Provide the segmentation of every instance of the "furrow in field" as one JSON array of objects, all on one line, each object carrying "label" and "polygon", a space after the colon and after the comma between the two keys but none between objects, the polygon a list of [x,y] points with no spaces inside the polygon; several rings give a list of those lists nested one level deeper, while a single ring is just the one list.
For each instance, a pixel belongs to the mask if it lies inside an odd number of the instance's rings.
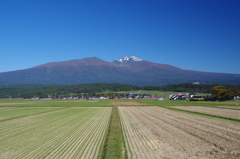
[{"label": "furrow in field", "polygon": [[240,157],[240,129],[239,124],[232,123],[222,120],[217,120],[196,115],[192,115],[180,112],[168,110],[164,108],[152,107],[132,107],[127,109],[141,124],[141,126],[147,128],[148,133],[152,135],[158,143],[159,147],[164,151],[165,157],[174,158],[236,158]]},{"label": "furrow in field", "polygon": [[[26,117],[22,117],[22,119],[14,119],[2,122],[0,122],[1,127],[0,128],[1,135],[0,138],[0,142],[1,140],[1,139],[10,138],[11,138],[11,135],[14,136],[17,134],[19,134],[27,128],[27,129],[31,129],[37,125],[38,123],[42,123],[42,121],[40,120],[35,119],[30,116],[24,116]],[[38,116],[39,117],[44,116],[45,120],[46,119],[45,114],[54,114],[56,112],[60,112],[65,110],[63,109],[56,109],[56,110],[48,112],[40,113],[42,114],[36,114],[32,116],[34,117]],[[49,116],[51,115],[47,116],[49,119],[53,117]],[[34,121],[37,124],[33,124]],[[28,120],[28,119],[32,119],[33,120]],[[25,129],[21,128],[24,127]],[[14,126],[14,130],[13,128]]]},{"label": "furrow in field", "polygon": [[[91,144],[91,147],[95,145],[96,145],[96,144],[98,140],[98,138],[93,137],[91,138],[96,140],[96,141],[91,143],[90,145],[90,139],[88,142],[85,147],[86,148],[81,150],[82,152],[78,154],[77,158],[87,158],[89,157],[85,157],[88,156],[89,154],[93,154],[91,152],[91,149],[90,152],[86,153],[87,151],[88,150],[89,150],[88,148]],[[103,140],[102,140],[105,134],[107,126],[108,126],[108,122],[110,118],[110,116],[109,116],[111,113],[110,114],[106,116],[105,114],[104,116],[108,117],[102,120],[103,121],[105,126],[104,127],[100,127],[100,131],[101,129],[104,130],[104,134],[103,132],[102,135],[99,131],[99,128],[95,129],[95,133],[92,134],[93,136],[101,134],[101,135],[102,138],[100,143],[101,143],[100,145],[99,143],[98,147],[101,147],[101,144],[102,144]],[[100,149],[98,149],[98,153],[96,154],[95,158],[97,157]],[[101,126],[100,122],[98,125],[99,126]],[[95,120],[98,120],[98,118],[95,118]],[[83,152],[84,150],[84,153],[82,153]],[[93,139],[92,141],[94,141]],[[81,153],[82,155],[80,155]]]},{"label": "furrow in field", "polygon": [[[81,134],[78,132],[74,132],[72,136],[74,137],[65,137],[68,139],[64,141],[64,145],[61,141],[57,148],[58,150],[54,152],[54,151],[48,155],[47,156],[46,158],[69,158],[66,156],[73,155],[77,152],[73,153],[72,150],[72,146],[77,145],[81,146],[81,142],[83,142],[82,146],[83,145],[84,145],[85,140],[87,140],[92,137],[90,136],[85,136],[85,138],[83,138]],[[90,129],[90,130],[86,127],[86,128],[84,127],[81,131],[86,129],[86,133],[89,134],[95,133]],[[97,123],[91,125],[94,125],[92,127],[93,129],[97,129],[96,124]],[[92,123],[91,122],[85,124],[87,125],[85,126],[90,126],[88,125]],[[82,147],[77,147],[80,149],[82,149]],[[78,140],[81,139],[80,141]]]},{"label": "furrow in field", "polygon": [[119,111],[120,115],[122,124],[124,128],[125,131],[126,129],[126,134],[124,134],[126,137],[126,144],[128,145],[127,148],[129,150],[128,153],[130,159],[135,153],[136,155],[136,150],[139,150],[139,144],[135,144],[134,145],[135,140],[137,143],[139,143],[138,140],[137,135],[135,135],[134,128],[133,129],[130,125],[132,124],[129,122],[134,122],[132,118],[131,120],[131,116],[125,112],[123,113],[121,110]]},{"label": "furrow in field", "polygon": [[[196,116],[194,118],[190,118],[188,117],[183,113],[179,113],[178,112],[177,117],[172,118],[171,121],[179,122],[180,124],[184,124],[195,129],[201,129],[201,132],[202,130],[204,135],[206,131],[208,134],[213,134],[218,137],[221,138],[225,138],[225,139],[234,141],[238,142],[240,141],[236,141],[236,138],[238,138],[240,129],[236,125],[230,124],[226,127],[226,123],[224,122],[218,122],[222,120],[206,120],[206,118],[204,118]],[[173,116],[171,114],[166,112],[161,116],[169,117],[169,118]],[[222,131],[226,132],[227,135],[222,134]],[[154,112],[149,112],[150,114]],[[212,131],[213,130],[215,131]]]},{"label": "furrow in field", "polygon": [[[92,126],[90,127],[87,127],[85,132],[83,133],[85,134],[80,135],[81,137],[81,141],[76,141],[78,142],[73,148],[69,148],[70,153],[66,151],[66,154],[71,155],[70,157],[68,156],[65,157],[68,158],[76,158],[73,156],[72,155],[82,154],[84,151],[86,144],[88,144],[90,139],[91,139],[93,134],[95,133],[94,131],[98,130],[98,127],[99,123],[97,122],[92,122]],[[102,118],[102,115],[97,117],[100,118],[98,119]],[[90,120],[94,120],[96,119],[92,119]],[[78,151],[82,150],[81,151],[81,152]],[[63,157],[65,155],[64,153]],[[88,126],[88,124],[86,125]]]},{"label": "furrow in field", "polygon": [[[64,124],[66,123],[67,119],[71,114],[65,115],[65,117],[63,113],[65,113],[67,114],[66,111],[63,111],[59,112],[55,112],[53,115],[52,113],[43,115],[36,116],[37,119],[41,119],[39,120],[34,119],[34,117],[29,118],[25,118],[25,120],[37,121],[40,122],[37,124],[34,122],[31,124],[35,126],[34,127],[28,128],[22,127],[22,133],[18,134],[16,134],[16,136],[6,138],[13,141],[11,142],[7,141],[11,144],[11,143],[15,143],[16,144],[7,148],[11,149],[11,147],[15,148],[14,150],[15,154],[19,154],[18,151],[21,151],[21,154],[32,152],[31,150],[35,149],[33,148],[40,145],[45,142],[45,138],[48,137],[54,136],[54,132],[59,125],[60,127],[59,123]],[[19,149],[19,145],[23,145],[25,149],[24,150],[20,148]],[[48,121],[52,119],[55,119],[50,122]],[[57,114],[58,118],[54,118]],[[62,122],[58,122],[62,120],[66,120]],[[52,133],[48,134],[50,130],[50,132]],[[63,115],[62,117],[61,119],[61,115]],[[22,123],[21,121],[20,125]],[[28,137],[25,136],[28,135]]]},{"label": "furrow in field", "polygon": [[[155,154],[153,153],[149,154],[148,153],[146,157],[146,152],[150,151],[149,150],[149,148],[153,150],[157,149],[158,147],[154,145],[154,147],[153,148],[151,144],[149,144],[151,141],[151,139],[146,136],[142,135],[144,134],[144,128],[140,127],[140,126],[136,121],[135,119],[132,119],[133,122],[130,122],[132,121],[125,123],[128,125],[127,129],[131,131],[130,132],[129,134],[132,134],[133,138],[131,136],[130,138],[131,142],[129,143],[134,143],[134,145],[136,145],[136,149],[138,152],[134,152],[134,154],[138,154],[136,156],[136,158],[146,158],[148,155],[150,158],[151,154]],[[139,150],[141,152],[145,152],[143,153],[139,153]],[[139,143],[137,144],[135,143]]]},{"label": "furrow in field", "polygon": [[[29,142],[31,143],[34,142],[37,137],[38,137],[39,133],[39,132],[38,128],[44,125],[47,126],[46,123],[46,122],[38,120],[40,121],[38,123],[34,122],[35,120],[31,117],[32,118],[26,117],[28,118],[23,118],[23,119],[19,121],[19,119],[14,121],[18,128],[20,124],[20,130],[16,129],[15,129],[14,125],[11,125],[11,129],[8,131],[12,132],[10,136],[5,134],[8,132],[4,132],[4,136],[1,132],[0,135],[6,137],[1,140],[1,144],[0,146],[2,151],[7,151],[8,149],[10,150],[17,151],[14,149],[21,149],[19,148],[25,141],[29,141],[30,139],[34,140]],[[25,126],[25,122],[29,120],[32,121],[33,121],[32,126],[28,127]],[[10,123],[10,121],[7,121],[3,123],[7,123],[6,124]],[[52,112],[51,114],[48,115],[52,115]],[[48,119],[47,117],[46,119]],[[11,122],[12,124],[12,121]],[[19,146],[16,146],[17,145]]]},{"label": "furrow in field", "polygon": [[29,108],[15,108],[3,109],[5,110],[0,109],[0,121],[9,119],[14,118],[21,117],[23,116],[32,114],[36,113],[49,111],[53,110],[57,109],[56,110],[60,108],[56,108],[48,107],[50,108],[46,107],[48,108],[45,107],[41,108],[35,107],[31,108],[27,107]]},{"label": "furrow in field", "polygon": [[[46,126],[46,123],[49,123],[49,120],[52,120],[52,122],[58,121],[60,119],[58,118],[53,118],[54,114],[59,114],[66,112],[63,110],[57,110],[59,111],[49,112],[51,113],[37,114],[39,115],[25,117],[20,120],[21,119],[16,119],[9,121],[1,122],[0,124],[2,129],[0,133],[1,134],[0,138],[0,142],[3,143],[4,141],[4,140],[8,139],[8,142],[10,142],[9,140],[16,138],[20,140],[21,140],[21,136],[22,138],[27,131],[29,135],[31,131],[33,134],[37,134],[38,132],[38,127],[45,126]],[[67,117],[68,117],[68,115],[62,114],[61,118],[63,119]],[[43,119],[45,120],[40,120]]]},{"label": "furrow in field", "polygon": [[[61,156],[65,156],[73,154],[76,154],[77,150],[82,148],[83,144],[88,138],[88,136],[87,136],[95,126],[95,123],[87,122],[85,123],[87,124],[82,125],[81,128],[76,131],[73,137],[67,136],[63,136],[62,139],[59,140],[59,144],[54,147],[55,149],[45,158],[56,158]],[[69,139],[66,141],[63,139],[67,137]],[[78,137],[79,139],[81,136],[81,141],[78,141]],[[64,144],[63,145],[61,141],[64,141]],[[67,149],[70,149],[68,153]]]},{"label": "furrow in field", "polygon": [[[104,132],[102,128],[105,127],[106,129],[107,124],[105,121],[103,126],[103,123],[99,122],[98,125],[97,130],[96,128],[93,134],[92,138],[89,142],[82,156],[80,157],[83,158],[96,158],[99,156],[96,156],[96,146],[99,147],[100,147],[100,146],[103,141]],[[99,144],[99,139],[102,142],[100,143]]]},{"label": "furrow in field", "polygon": [[[76,134],[75,132],[77,128],[78,130],[78,125],[76,124],[74,124],[79,122],[78,118],[79,119],[75,114],[72,114],[71,117],[66,120],[59,125],[58,124],[54,130],[58,130],[51,133],[56,134],[58,135],[51,138],[47,137],[49,138],[42,140],[44,141],[48,141],[44,143],[39,147],[34,150],[36,151],[32,151],[32,154],[34,154],[33,158],[37,157],[42,155],[42,153],[36,153],[43,151],[46,152],[46,156],[49,156],[49,153],[55,148],[59,146],[60,148],[62,144],[60,143],[65,140],[66,140],[67,143],[63,145],[66,149],[69,145],[67,144],[70,143],[76,138],[74,138]],[[69,123],[74,123],[71,127],[72,127],[73,125],[74,129],[69,127]],[[82,120],[81,122],[85,122],[88,123],[86,120]],[[61,152],[56,152],[56,154],[59,154]],[[50,130],[46,130],[47,132]],[[61,151],[64,152],[64,151],[65,150]],[[63,131],[58,131],[61,130]],[[59,128],[60,126],[60,130]],[[39,151],[40,149],[41,151]]]},{"label": "furrow in field", "polygon": [[119,107],[120,119],[122,124],[126,146],[128,157],[129,158],[161,158],[162,154],[154,140],[146,133],[145,128],[141,127],[141,126],[132,114],[124,107]]},{"label": "furrow in field", "polygon": [[[20,134],[16,133],[16,137],[12,136],[8,136],[8,140],[5,143],[0,151],[0,158],[63,158],[67,158],[71,156],[79,155],[79,153],[85,153],[80,151],[89,141],[87,140],[93,138],[95,134],[100,135],[95,137],[94,141],[89,145],[87,156],[92,152],[92,150],[96,151],[94,158],[99,154],[100,144],[94,145],[95,141],[101,143],[104,141],[99,141],[99,137],[102,140],[107,127],[107,124],[110,117],[111,112],[111,108],[70,108],[65,110],[52,113],[41,114],[25,118],[18,122],[23,125],[22,129],[24,129],[24,119],[33,120],[34,122],[29,122],[27,125],[31,127],[24,130]],[[92,120],[92,118],[100,119],[98,120]],[[98,134],[100,128],[102,133]],[[17,125],[16,128],[20,129]],[[10,144],[6,143],[10,141]]]}]

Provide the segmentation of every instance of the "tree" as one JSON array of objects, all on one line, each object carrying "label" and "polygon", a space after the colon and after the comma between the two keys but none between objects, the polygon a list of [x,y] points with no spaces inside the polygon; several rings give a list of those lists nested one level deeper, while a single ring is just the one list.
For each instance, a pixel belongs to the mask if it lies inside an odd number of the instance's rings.
[{"label": "tree", "polygon": [[218,86],[213,87],[212,92],[212,97],[215,98],[219,99],[223,98],[226,91],[226,87],[222,85],[218,85]]},{"label": "tree", "polygon": [[230,88],[229,90],[229,94],[230,98],[234,98],[232,97],[236,96],[240,94],[240,91],[238,87],[233,87],[235,88]]},{"label": "tree", "polygon": [[232,99],[235,96],[239,94],[239,88],[236,87],[232,88],[228,88],[227,90],[226,86],[220,85],[213,87],[212,92],[212,97],[215,98],[219,99],[220,100]]}]

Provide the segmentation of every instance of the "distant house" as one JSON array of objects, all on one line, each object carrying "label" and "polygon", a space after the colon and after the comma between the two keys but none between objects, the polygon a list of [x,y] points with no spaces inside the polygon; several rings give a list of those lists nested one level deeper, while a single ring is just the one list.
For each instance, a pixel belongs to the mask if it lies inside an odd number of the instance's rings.
[{"label": "distant house", "polygon": [[189,94],[188,92],[187,97],[186,99],[189,100],[194,100],[194,101],[198,100],[202,100],[206,97],[204,96],[202,96],[194,94]]},{"label": "distant house", "polygon": [[239,101],[240,101],[240,95],[238,95],[234,97],[234,100]]},{"label": "distant house", "polygon": [[169,99],[172,100],[184,100],[186,98],[185,94],[181,93],[177,93],[179,94],[173,94],[169,95]]},{"label": "distant house", "polygon": [[40,100],[52,100],[52,98],[40,98]]},{"label": "distant house", "polygon": [[106,97],[101,96],[101,97],[98,98],[100,99],[109,99]]},{"label": "distant house", "polygon": [[182,93],[178,93],[178,96],[184,96],[186,95]]},{"label": "distant house", "polygon": [[90,100],[98,100],[100,98],[94,97],[90,98],[88,99]]}]

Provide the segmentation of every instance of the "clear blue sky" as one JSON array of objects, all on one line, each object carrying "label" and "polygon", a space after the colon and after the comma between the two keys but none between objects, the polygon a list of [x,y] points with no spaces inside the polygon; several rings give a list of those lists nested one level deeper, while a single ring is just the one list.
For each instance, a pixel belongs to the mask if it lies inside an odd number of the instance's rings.
[{"label": "clear blue sky", "polygon": [[0,72],[4,72],[18,70],[28,68],[49,62],[64,61],[96,56],[104,60],[109,61],[126,56],[135,56],[141,59],[158,63],[172,65],[184,69],[211,72],[236,73],[240,75],[240,0],[0,0]]}]

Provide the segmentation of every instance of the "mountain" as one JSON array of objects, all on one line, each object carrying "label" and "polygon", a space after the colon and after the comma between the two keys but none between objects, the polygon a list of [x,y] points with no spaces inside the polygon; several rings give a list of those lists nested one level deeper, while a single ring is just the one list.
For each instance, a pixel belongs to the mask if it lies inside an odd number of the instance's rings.
[{"label": "mountain", "polygon": [[182,83],[199,82],[207,84],[214,84],[218,83],[229,84],[240,84],[240,74],[213,73],[187,70],[184,70],[170,65],[164,64],[160,64],[142,60],[136,57],[132,56],[130,57],[126,57],[119,59],[114,60],[110,62],[104,61],[97,57],[90,57],[81,59],[65,61],[61,62],[54,62],[48,63],[27,69],[0,73],[0,84],[22,84],[26,83],[37,84],[47,84],[66,85],[75,84],[98,83],[112,83],[131,84],[141,86],[158,86],[170,84]]}]

